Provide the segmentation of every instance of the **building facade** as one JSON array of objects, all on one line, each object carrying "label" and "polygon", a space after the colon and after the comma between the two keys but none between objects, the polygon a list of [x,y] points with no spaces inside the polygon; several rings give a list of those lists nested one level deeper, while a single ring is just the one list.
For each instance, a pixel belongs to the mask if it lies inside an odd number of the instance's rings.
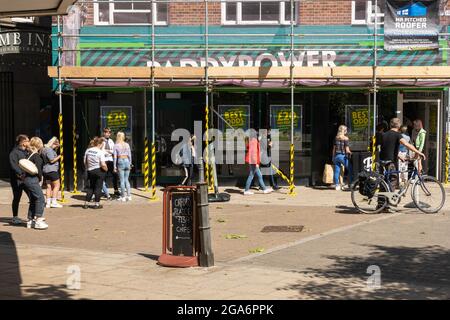
[{"label": "building facade", "polygon": [[[291,67],[292,60],[295,67],[323,68],[350,67],[395,66],[403,67],[448,66],[448,12],[446,0],[440,3],[439,17],[440,25],[439,50],[417,51],[384,51],[383,43],[384,0],[375,1],[357,0],[296,0],[292,11],[290,1],[209,1],[206,6],[205,1],[129,1],[83,1],[63,21],[63,66],[88,67],[220,67]],[[448,80],[422,81],[419,76],[414,80],[378,81],[376,120],[373,120],[373,81],[365,79],[341,79],[334,75],[331,79],[304,79],[296,81],[294,97],[295,175],[301,184],[320,184],[324,164],[331,161],[332,144],[338,125],[345,124],[350,128],[351,147],[355,152],[355,162],[361,163],[358,157],[365,157],[373,131],[373,123],[381,123],[397,116],[410,126],[413,120],[421,118],[428,133],[425,153],[428,158],[425,167],[428,173],[444,180],[447,126]],[[125,128],[132,142],[137,176],[141,173],[145,136],[151,136],[151,99],[149,93],[150,81],[120,80],[83,76],[64,79],[66,92],[76,92],[75,113],[80,149],[106,125]],[[210,83],[211,127],[223,130],[230,128],[274,128],[280,130],[280,169],[289,173],[289,130],[291,101],[290,84],[286,81],[228,79]],[[175,127],[194,131],[194,121],[205,121],[205,95],[204,79],[184,81],[167,79],[157,83],[155,106],[158,176],[160,182],[177,180],[178,169],[170,160],[171,147],[170,134]],[[236,164],[219,166],[219,181],[233,181],[246,175],[247,167]],[[53,41],[53,62],[57,61],[57,42]],[[156,54],[152,60],[152,38]],[[58,27],[54,22],[53,33],[57,35]],[[291,37],[291,26],[295,36]],[[376,16],[377,29],[374,33]]]},{"label": "building facade", "polygon": [[8,155],[14,144],[15,136],[20,133],[41,136],[45,138],[51,134],[52,121],[51,116],[52,97],[51,82],[47,74],[47,66],[51,64],[51,19],[43,17],[38,18],[23,17],[21,18],[0,19],[0,178],[9,177],[9,166]]}]

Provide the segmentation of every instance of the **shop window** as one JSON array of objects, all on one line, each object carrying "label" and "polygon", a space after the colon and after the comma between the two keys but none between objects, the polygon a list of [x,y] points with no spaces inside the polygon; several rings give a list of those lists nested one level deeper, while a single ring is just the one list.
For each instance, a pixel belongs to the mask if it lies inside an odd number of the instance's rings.
[{"label": "shop window", "polygon": [[166,25],[168,20],[168,3],[153,3],[150,1],[145,1],[141,0],[124,2],[124,0],[110,0],[108,1],[94,1],[94,14],[95,24],[98,25],[129,24],[127,25],[151,24],[153,19],[155,19],[155,25]]},{"label": "shop window", "polygon": [[377,12],[378,20],[378,24],[384,24],[384,19],[385,1],[381,0],[378,1],[378,7],[375,11],[375,1],[359,0],[352,0],[352,25],[370,25],[374,24],[375,20],[375,12]]},{"label": "shop window", "polygon": [[291,23],[291,12],[290,1],[222,1],[222,24],[227,25],[248,25],[271,24],[283,24],[287,25]]}]

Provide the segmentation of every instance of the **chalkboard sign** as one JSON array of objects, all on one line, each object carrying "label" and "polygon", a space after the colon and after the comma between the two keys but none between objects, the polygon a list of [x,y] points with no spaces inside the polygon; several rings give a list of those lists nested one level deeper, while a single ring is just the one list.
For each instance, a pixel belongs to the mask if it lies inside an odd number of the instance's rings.
[{"label": "chalkboard sign", "polygon": [[194,218],[193,220],[194,208],[193,193],[183,192],[172,193],[172,255],[194,256],[193,247],[193,240]]}]

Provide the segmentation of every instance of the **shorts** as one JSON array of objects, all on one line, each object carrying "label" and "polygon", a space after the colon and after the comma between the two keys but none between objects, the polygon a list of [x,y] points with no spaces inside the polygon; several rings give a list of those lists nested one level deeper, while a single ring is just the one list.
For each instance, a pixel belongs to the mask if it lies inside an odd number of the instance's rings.
[{"label": "shorts", "polygon": [[60,175],[59,172],[51,172],[47,173],[43,173],[44,179],[45,181],[49,181],[53,182],[58,180],[60,179]]}]

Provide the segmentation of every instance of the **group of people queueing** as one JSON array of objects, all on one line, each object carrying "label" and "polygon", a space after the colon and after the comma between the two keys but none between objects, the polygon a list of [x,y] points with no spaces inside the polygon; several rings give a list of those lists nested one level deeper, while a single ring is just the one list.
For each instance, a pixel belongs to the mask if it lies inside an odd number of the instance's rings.
[{"label": "group of people queueing", "polygon": [[[113,177],[114,194],[120,197],[116,199],[123,202],[132,200],[131,193],[131,189],[129,177],[132,166],[132,160],[131,149],[129,145],[125,140],[126,138],[123,132],[116,133],[116,143],[111,138],[111,129],[105,128],[103,132],[103,137],[96,137],[90,141],[89,147],[86,151],[84,157],[84,165],[87,172],[87,176],[88,184],[86,190],[86,196],[83,208],[86,209],[90,208],[89,203],[95,195],[93,209],[101,209],[100,200],[103,194],[108,200],[112,200],[106,181],[106,177],[107,173],[111,173]],[[120,193],[119,191],[117,179],[120,181]]]}]

